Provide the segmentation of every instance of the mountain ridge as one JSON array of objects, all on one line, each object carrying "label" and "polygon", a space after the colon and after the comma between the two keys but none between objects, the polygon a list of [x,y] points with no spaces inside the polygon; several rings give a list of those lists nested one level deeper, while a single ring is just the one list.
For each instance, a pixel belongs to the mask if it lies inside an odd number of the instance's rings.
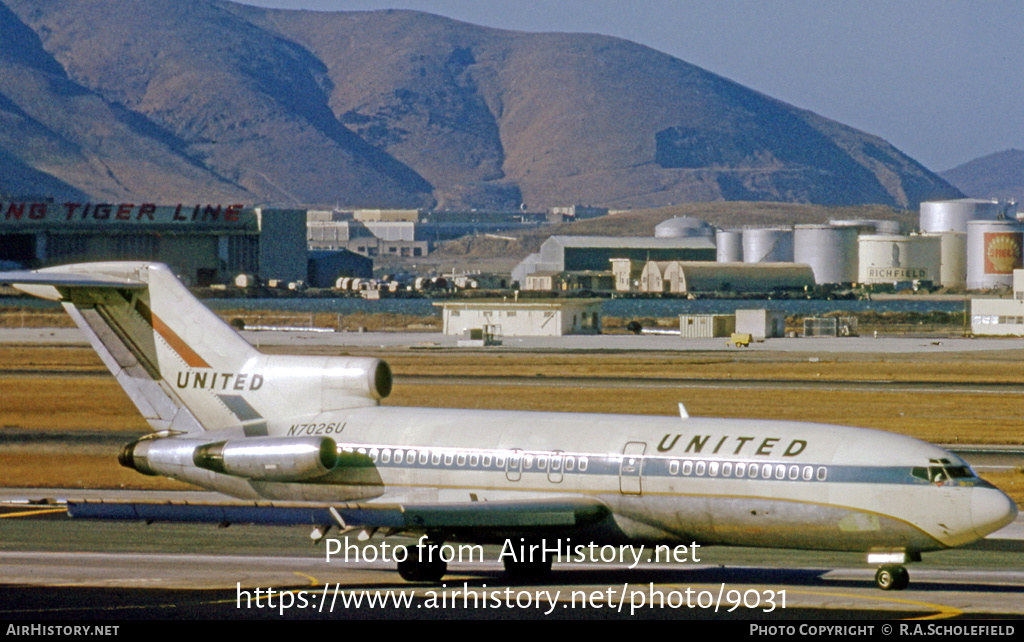
[{"label": "mountain ridge", "polygon": [[[643,45],[597,34],[527,33],[482,27],[416,11],[326,12],[263,9],[216,0],[183,3],[137,0],[129,6],[115,0],[5,0],[0,6],[0,29],[27,42],[17,55],[0,56],[0,98],[24,95],[29,76],[37,85],[68,84],[19,103],[27,122],[38,122],[68,145],[63,165],[50,163],[12,134],[0,132],[0,152],[70,188],[99,198],[128,198],[152,190],[151,200],[234,199],[247,204],[534,209],[575,202],[616,207],[653,207],[685,202],[728,200],[803,202],[837,205],[873,203],[912,209],[922,200],[960,196],[956,189],[879,138],[794,107]],[[74,115],[82,103],[91,107],[91,119]],[[58,144],[40,132],[36,141]],[[141,149],[135,159],[123,150]],[[113,145],[103,132],[116,132]]]},{"label": "mountain ridge", "polygon": [[943,178],[971,197],[980,198],[991,198],[1024,202],[1024,150],[1016,149],[1009,149],[983,156],[940,173]]}]

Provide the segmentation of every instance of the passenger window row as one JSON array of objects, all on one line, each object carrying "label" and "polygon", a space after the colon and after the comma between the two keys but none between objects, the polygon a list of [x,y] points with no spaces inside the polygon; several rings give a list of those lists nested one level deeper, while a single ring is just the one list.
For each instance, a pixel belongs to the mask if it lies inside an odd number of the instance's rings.
[{"label": "passenger window row", "polygon": [[671,476],[713,477],[786,480],[825,481],[827,477],[827,468],[822,466],[817,467],[807,466],[749,462],[725,462],[697,460],[671,460],[668,469]]},{"label": "passenger window row", "polygon": [[[373,463],[413,466],[456,468],[499,471],[514,470],[560,473],[565,472],[586,472],[589,465],[589,456],[549,453],[541,454],[516,451],[497,451],[457,450],[426,448],[347,447],[343,450],[366,455]],[[751,462],[728,462],[697,460],[669,460],[668,471],[670,476],[705,477],[817,481],[826,481],[828,468],[822,467]]]},{"label": "passenger window row", "polygon": [[543,454],[524,453],[520,451],[508,451],[490,452],[421,448],[355,447],[342,450],[366,455],[374,463],[414,466],[447,467],[503,471],[507,468],[526,471],[531,470],[556,473],[577,471],[586,473],[589,463],[589,457],[581,455]]}]

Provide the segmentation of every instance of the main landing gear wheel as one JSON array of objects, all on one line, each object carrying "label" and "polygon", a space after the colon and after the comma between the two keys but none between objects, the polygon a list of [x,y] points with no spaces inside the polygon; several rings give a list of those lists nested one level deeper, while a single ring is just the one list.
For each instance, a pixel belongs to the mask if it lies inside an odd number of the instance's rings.
[{"label": "main landing gear wheel", "polygon": [[879,568],[876,573],[875,580],[877,586],[883,590],[905,590],[909,584],[909,573],[903,566],[895,565],[887,565]]},{"label": "main landing gear wheel", "polygon": [[440,559],[420,559],[421,548],[415,545],[405,546],[406,558],[397,563],[397,570],[403,579],[410,582],[438,582],[447,573],[447,562]]}]

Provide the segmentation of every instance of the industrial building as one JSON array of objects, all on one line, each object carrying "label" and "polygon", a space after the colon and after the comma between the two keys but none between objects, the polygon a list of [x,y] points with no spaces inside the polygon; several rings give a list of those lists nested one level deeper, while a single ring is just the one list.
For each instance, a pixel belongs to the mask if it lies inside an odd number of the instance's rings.
[{"label": "industrial building", "polygon": [[638,237],[552,236],[541,245],[540,252],[529,255],[512,270],[512,279],[524,285],[527,276],[536,272],[607,272],[611,259],[629,259],[635,261],[714,261],[716,253],[713,239],[705,237],[664,238]]},{"label": "industrial building", "polygon": [[239,204],[204,204],[163,206],[151,203],[61,203],[40,201],[0,203],[0,259],[33,268],[69,263],[114,260],[160,261],[171,265],[186,282],[196,285],[231,282],[237,274],[254,274],[265,280],[302,281],[307,278],[305,210],[246,208]]},{"label": "industrial building", "polygon": [[705,338],[728,337],[736,330],[736,315],[708,314],[692,314],[690,315],[680,315],[680,337],[685,338]]},{"label": "industrial building", "polygon": [[331,288],[336,286],[339,279],[345,277],[356,277],[366,279],[373,278],[373,264],[372,259],[346,250],[315,250],[308,252],[307,267],[307,285],[316,288]]},{"label": "industrial building", "polygon": [[[785,263],[769,263],[757,264],[667,261],[648,261],[641,272],[639,292],[682,294],[697,292],[765,292],[784,289],[801,289],[814,287],[815,281],[811,267],[805,264]],[[619,269],[624,267],[624,263],[618,263]]]},{"label": "industrial building", "polygon": [[571,334],[599,334],[601,330],[600,300],[584,299],[571,299],[558,301],[528,302],[493,302],[483,301],[434,303],[443,309],[443,332],[447,335],[463,335],[472,330],[482,330],[497,337],[526,336],[559,336]]},{"label": "industrial building", "polygon": [[580,271],[548,272],[536,272],[527,276],[521,289],[529,291],[573,291],[610,292],[615,290],[615,276],[610,270],[600,271],[584,270]]},{"label": "industrial building", "polygon": [[517,212],[428,212],[420,210],[395,210],[362,209],[340,211],[310,210],[307,217],[308,225],[307,239],[310,249],[336,250],[345,249],[370,257],[420,257],[428,255],[438,242],[478,233],[491,233],[537,226],[544,221],[544,214]]},{"label": "industrial building", "polygon": [[323,250],[347,250],[369,257],[386,256],[409,257],[419,257],[428,255],[432,247],[429,240],[424,238],[425,230],[415,222],[403,221],[373,221],[367,222],[352,220],[309,220],[307,224],[307,242],[310,249]]},{"label": "industrial building", "polygon": [[1009,299],[993,298],[972,298],[971,303],[971,328],[973,334],[981,336],[1024,336],[1024,269],[1013,270],[1012,280],[1013,298]]},{"label": "industrial building", "polygon": [[777,338],[785,336],[785,314],[780,311],[761,309],[737,309],[736,314],[736,333],[750,334],[753,339],[762,340],[768,338]]}]

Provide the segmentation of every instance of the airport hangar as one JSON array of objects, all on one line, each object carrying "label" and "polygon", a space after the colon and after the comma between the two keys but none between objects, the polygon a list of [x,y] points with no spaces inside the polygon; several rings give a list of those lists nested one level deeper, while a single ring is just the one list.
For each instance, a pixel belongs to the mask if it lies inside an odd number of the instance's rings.
[{"label": "airport hangar", "polygon": [[306,281],[307,275],[306,211],[244,207],[239,204],[198,204],[163,206],[150,203],[137,204],[37,202],[0,202],[0,261],[10,261],[32,269],[68,263],[115,260],[157,260],[171,265],[188,284],[201,286],[232,281],[239,273],[253,274],[263,280]]},{"label": "airport hangar", "polygon": [[611,277],[610,266],[611,259],[628,259],[640,262],[653,261],[716,261],[715,240],[704,237],[679,238],[568,236],[557,235],[551,237],[541,245],[540,251],[530,255],[512,270],[512,280],[525,285],[527,276],[539,272],[577,272],[582,271],[605,272]]}]

